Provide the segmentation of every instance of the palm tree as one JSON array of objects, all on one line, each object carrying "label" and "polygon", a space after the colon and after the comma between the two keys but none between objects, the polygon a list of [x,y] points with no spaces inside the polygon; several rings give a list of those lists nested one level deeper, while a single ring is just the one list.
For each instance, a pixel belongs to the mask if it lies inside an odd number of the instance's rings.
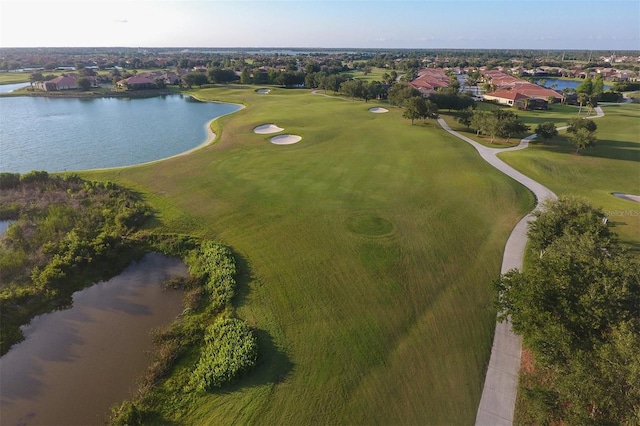
[{"label": "palm tree", "polygon": [[578,101],[580,106],[579,111],[579,115],[581,112],[582,108],[584,104],[588,101],[589,97],[586,93],[579,93],[578,96]]}]

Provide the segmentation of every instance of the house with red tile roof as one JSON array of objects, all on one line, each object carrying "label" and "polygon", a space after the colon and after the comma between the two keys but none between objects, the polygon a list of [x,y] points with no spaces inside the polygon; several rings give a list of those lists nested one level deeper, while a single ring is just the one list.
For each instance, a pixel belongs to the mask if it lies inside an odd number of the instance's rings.
[{"label": "house with red tile roof", "polygon": [[77,80],[76,76],[63,75],[47,81],[45,81],[36,83],[36,87],[41,90],[46,91],[52,91],[67,90],[78,89]]},{"label": "house with red tile roof", "polygon": [[445,88],[449,86],[449,77],[442,68],[425,68],[417,72],[418,76],[408,84],[411,86],[420,91],[425,96],[427,96],[440,88]]},{"label": "house with red tile roof", "polygon": [[529,97],[523,94],[513,90],[501,90],[493,92],[484,94],[483,96],[484,100],[497,102],[498,104],[510,106],[523,107],[525,102],[525,99],[529,99]]},{"label": "house with red tile roof", "polygon": [[116,83],[119,87],[123,87],[131,90],[146,89],[155,87],[155,82],[148,77],[142,76],[133,76],[126,79],[121,80]]}]

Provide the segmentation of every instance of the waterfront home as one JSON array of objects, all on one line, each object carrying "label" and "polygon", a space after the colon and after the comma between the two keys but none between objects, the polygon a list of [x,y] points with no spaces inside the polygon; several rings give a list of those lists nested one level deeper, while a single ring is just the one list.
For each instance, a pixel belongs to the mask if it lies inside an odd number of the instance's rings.
[{"label": "waterfront home", "polygon": [[125,88],[131,90],[148,89],[156,87],[154,81],[147,77],[143,76],[133,76],[126,79],[121,80],[116,83],[120,87]]}]

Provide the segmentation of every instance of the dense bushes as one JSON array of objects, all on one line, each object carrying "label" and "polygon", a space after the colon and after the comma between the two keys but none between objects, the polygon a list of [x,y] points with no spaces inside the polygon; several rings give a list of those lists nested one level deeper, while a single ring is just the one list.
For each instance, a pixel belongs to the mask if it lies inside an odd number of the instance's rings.
[{"label": "dense bushes", "polygon": [[209,305],[212,310],[220,310],[229,305],[234,294],[235,281],[234,278],[236,271],[235,263],[228,248],[210,241],[205,241],[196,249],[191,251],[186,260],[189,267],[189,271],[192,276],[197,277],[202,280],[204,290],[209,297]]},{"label": "dense bushes", "polygon": [[190,278],[182,283],[169,283],[173,286],[182,286],[185,291],[185,308],[182,315],[167,329],[155,334],[155,357],[140,383],[137,397],[113,408],[110,420],[111,424],[136,424],[136,422],[167,423],[167,419],[161,417],[159,407],[165,404],[168,397],[172,402],[172,411],[179,411],[195,395],[194,391],[209,391],[231,383],[256,365],[258,349],[256,338],[245,322],[233,316],[232,302],[235,292],[236,265],[231,251],[226,247],[211,241],[199,242],[192,237],[144,234],[140,237],[148,248],[168,254],[183,257],[189,269]]},{"label": "dense bushes", "polygon": [[624,252],[607,226],[604,213],[579,199],[563,198],[545,205],[545,209],[537,214],[537,219],[529,228],[530,245],[536,254],[524,272],[510,271],[495,282],[499,319],[510,318],[514,332],[522,336],[524,344],[534,356],[535,368],[523,372],[519,394],[527,401],[528,408],[521,416],[521,423],[529,424],[640,424],[640,351],[640,266]]},{"label": "dense bushes", "polygon": [[10,173],[0,173],[0,217],[14,221],[0,240],[0,318],[2,325],[0,336],[0,351],[3,355],[10,346],[21,338],[19,327],[35,315],[68,303],[73,292],[100,278],[114,275],[135,256],[134,247],[137,243],[131,237],[149,216],[150,210],[132,193],[110,182],[105,183],[86,181],[75,175],[51,176],[46,172],[33,171],[22,175]]},{"label": "dense bushes", "polygon": [[255,366],[257,355],[257,344],[254,335],[244,321],[233,318],[221,318],[207,328],[205,338],[205,345],[190,382],[190,387],[200,391],[207,391],[232,382],[240,375]]}]

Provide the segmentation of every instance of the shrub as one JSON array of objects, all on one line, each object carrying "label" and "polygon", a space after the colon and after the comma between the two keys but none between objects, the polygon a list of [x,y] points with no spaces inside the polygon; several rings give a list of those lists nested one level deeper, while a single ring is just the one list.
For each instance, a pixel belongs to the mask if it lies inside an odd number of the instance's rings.
[{"label": "shrub", "polygon": [[257,357],[257,343],[254,335],[246,323],[240,319],[232,318],[221,318],[207,328],[205,336],[205,346],[190,381],[190,388],[201,391],[208,391],[233,382],[241,375],[255,366]]}]

